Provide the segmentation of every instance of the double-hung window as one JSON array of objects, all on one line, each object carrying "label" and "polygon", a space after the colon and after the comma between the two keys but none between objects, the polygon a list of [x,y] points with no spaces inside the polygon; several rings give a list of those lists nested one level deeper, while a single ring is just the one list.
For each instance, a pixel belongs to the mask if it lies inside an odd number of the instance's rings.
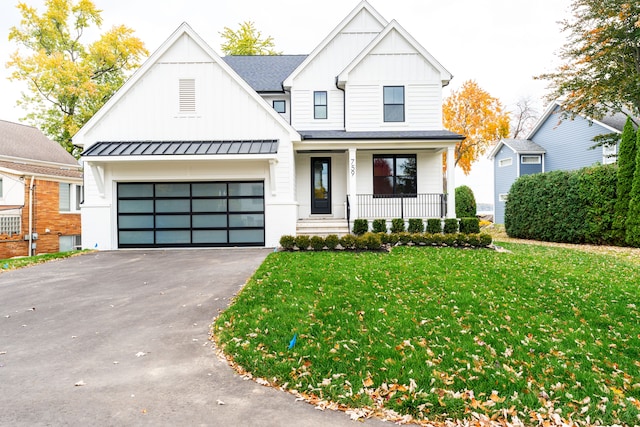
[{"label": "double-hung window", "polygon": [[417,192],[417,178],[416,155],[404,155],[386,154],[384,155],[373,155],[373,188],[374,196],[397,195],[408,195],[415,196]]},{"label": "double-hung window", "polygon": [[405,99],[404,86],[383,86],[383,100],[384,122],[405,122]]},{"label": "double-hung window", "polygon": [[327,119],[328,115],[327,110],[327,91],[314,91],[314,119]]}]

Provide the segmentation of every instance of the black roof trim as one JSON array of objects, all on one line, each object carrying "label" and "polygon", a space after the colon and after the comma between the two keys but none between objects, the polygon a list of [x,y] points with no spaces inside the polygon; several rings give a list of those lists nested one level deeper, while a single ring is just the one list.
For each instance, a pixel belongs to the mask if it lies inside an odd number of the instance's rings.
[{"label": "black roof trim", "polygon": [[133,156],[194,155],[230,155],[277,154],[279,140],[223,140],[221,141],[105,141],[98,142],[83,152],[82,157]]}]

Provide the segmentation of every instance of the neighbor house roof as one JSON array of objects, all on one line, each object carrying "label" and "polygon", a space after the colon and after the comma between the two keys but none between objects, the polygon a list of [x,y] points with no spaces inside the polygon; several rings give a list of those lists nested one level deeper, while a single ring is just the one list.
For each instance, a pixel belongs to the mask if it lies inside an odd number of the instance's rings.
[{"label": "neighbor house roof", "polygon": [[378,140],[382,139],[405,140],[414,140],[418,139],[435,140],[462,140],[466,137],[447,130],[421,130],[411,131],[407,130],[403,131],[357,131],[329,130],[313,130],[309,131],[298,131],[304,140],[314,139],[319,140],[348,139],[363,140]]},{"label": "neighbor house roof", "polygon": [[202,155],[273,154],[277,153],[278,145],[278,140],[254,140],[250,141],[142,141],[97,142],[83,153],[83,157],[141,156],[186,155]]},{"label": "neighbor house roof", "polygon": [[257,92],[283,92],[283,81],[306,59],[307,55],[256,55],[252,56],[227,56],[222,59]]},{"label": "neighbor house roof", "polygon": [[0,160],[0,170],[10,171],[15,174],[31,176],[31,175],[62,178],[72,178],[76,180],[82,179],[83,173],[78,164],[74,166],[69,165],[69,167],[59,166],[49,166],[38,164],[31,164],[20,162],[8,161]]},{"label": "neighbor house roof", "polygon": [[504,145],[508,147],[515,153],[520,154],[542,154],[547,153],[545,149],[536,143],[530,140],[520,139],[501,139],[494,147],[491,151],[489,155],[489,159],[493,159]]},{"label": "neighbor house roof", "polygon": [[77,160],[60,145],[46,137],[40,130],[34,127],[2,120],[0,120],[0,156],[4,156],[18,159],[31,160],[61,164],[75,167],[79,167]]}]

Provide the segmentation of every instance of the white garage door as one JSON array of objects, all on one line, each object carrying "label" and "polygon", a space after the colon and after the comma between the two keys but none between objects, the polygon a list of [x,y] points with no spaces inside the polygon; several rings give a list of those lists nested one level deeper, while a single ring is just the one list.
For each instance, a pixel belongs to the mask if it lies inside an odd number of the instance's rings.
[{"label": "white garage door", "polygon": [[117,183],[118,248],[175,247],[252,246],[264,246],[264,181],[240,182],[193,182]]}]

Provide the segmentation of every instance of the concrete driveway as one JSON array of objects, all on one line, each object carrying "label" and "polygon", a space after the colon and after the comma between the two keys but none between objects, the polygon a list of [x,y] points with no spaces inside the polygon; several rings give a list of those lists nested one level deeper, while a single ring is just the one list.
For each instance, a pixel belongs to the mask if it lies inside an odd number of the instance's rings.
[{"label": "concrete driveway", "polygon": [[[263,249],[128,251],[94,253],[0,274],[0,425],[178,425],[265,426],[354,426],[345,413],[319,410],[289,394],[244,380],[215,355],[208,334],[213,317],[225,307],[270,251]],[[365,425],[379,425],[382,421],[368,420]]]}]

